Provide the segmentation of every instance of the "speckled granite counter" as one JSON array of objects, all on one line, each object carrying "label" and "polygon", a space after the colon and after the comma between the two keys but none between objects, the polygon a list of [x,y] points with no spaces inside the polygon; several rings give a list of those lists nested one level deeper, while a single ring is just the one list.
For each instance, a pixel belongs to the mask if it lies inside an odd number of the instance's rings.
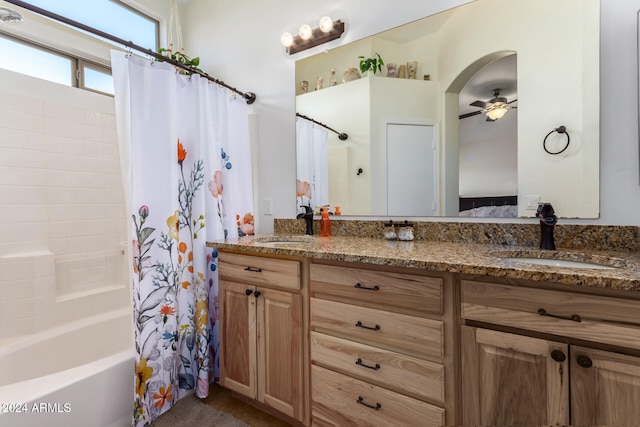
[{"label": "speckled granite counter", "polygon": [[[477,275],[486,275],[502,278],[554,282],[564,284],[632,291],[640,291],[640,255],[636,252],[599,251],[577,250],[540,251],[530,246],[510,246],[470,243],[455,243],[419,240],[409,242],[384,240],[379,238],[340,236],[324,238],[316,236],[299,236],[301,242],[269,242],[269,236],[247,237],[232,241],[210,242],[209,246],[232,250],[242,253],[259,255],[264,254],[306,257],[316,259],[353,262],[423,269]],[[503,258],[517,255],[531,257],[553,257],[560,259],[591,262],[616,267],[610,269],[572,268],[530,264],[520,261],[510,261]]]}]

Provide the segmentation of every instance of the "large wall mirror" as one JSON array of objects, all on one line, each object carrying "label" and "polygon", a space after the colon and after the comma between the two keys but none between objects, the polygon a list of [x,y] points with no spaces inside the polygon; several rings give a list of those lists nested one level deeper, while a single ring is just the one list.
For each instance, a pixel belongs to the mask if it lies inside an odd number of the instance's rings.
[{"label": "large wall mirror", "polygon": [[[534,217],[538,201],[552,203],[558,216],[568,218],[597,218],[599,214],[599,0],[476,0],[466,4],[296,62],[296,112],[307,118],[297,117],[297,205],[327,206],[346,215],[421,217],[431,216]],[[372,57],[378,52],[387,65],[395,64],[394,72],[385,67],[377,73],[355,76],[349,69],[358,69],[358,56]],[[347,133],[348,140],[340,140],[338,133]],[[567,134],[554,131],[564,125]],[[559,154],[551,154],[562,150],[569,138],[569,146]],[[308,120],[326,125],[331,131]]]}]

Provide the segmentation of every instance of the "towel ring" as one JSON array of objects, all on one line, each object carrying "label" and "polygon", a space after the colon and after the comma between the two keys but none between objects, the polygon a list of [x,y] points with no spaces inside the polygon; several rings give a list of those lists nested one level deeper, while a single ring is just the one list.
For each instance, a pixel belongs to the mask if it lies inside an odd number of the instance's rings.
[{"label": "towel ring", "polygon": [[[566,126],[558,126],[560,127],[554,129],[547,134],[544,139],[543,146],[544,150],[549,154],[553,155],[557,155],[565,151],[568,147],[570,143],[570,136],[566,130]],[[556,132],[560,134],[565,134],[567,138],[567,141],[565,146],[560,151],[554,152],[549,151],[546,146],[547,140],[550,135],[555,132]]]}]

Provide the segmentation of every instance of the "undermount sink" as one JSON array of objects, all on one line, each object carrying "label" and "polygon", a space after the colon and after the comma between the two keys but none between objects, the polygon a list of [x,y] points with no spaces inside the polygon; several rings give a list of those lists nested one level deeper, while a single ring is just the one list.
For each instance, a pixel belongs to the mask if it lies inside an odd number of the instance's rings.
[{"label": "undermount sink", "polygon": [[272,246],[276,247],[285,246],[291,246],[308,244],[313,242],[314,238],[310,236],[290,235],[269,235],[267,236],[262,236],[254,237],[253,242],[259,245],[264,246]]},{"label": "undermount sink", "polygon": [[505,257],[504,260],[549,266],[559,267],[578,268],[605,269],[614,269],[618,267],[587,262],[565,260],[559,259],[535,258],[526,257]]},{"label": "undermount sink", "polygon": [[621,259],[595,255],[587,255],[578,253],[555,251],[528,251],[507,250],[503,251],[494,251],[491,254],[500,258],[505,261],[541,265],[552,267],[561,267],[579,269],[614,269],[624,267],[625,261]]}]

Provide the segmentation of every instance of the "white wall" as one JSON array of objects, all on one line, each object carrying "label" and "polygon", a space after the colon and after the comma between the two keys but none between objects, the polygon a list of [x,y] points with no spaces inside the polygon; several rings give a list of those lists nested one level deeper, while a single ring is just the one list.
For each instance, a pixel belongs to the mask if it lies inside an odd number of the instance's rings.
[{"label": "white wall", "polygon": [[[505,116],[498,121],[491,123],[485,122],[485,117],[470,117],[460,121],[459,132],[459,193],[461,197],[509,196],[518,194],[517,147],[516,139],[518,110],[509,110]],[[474,124],[473,120],[481,125]]]}]

